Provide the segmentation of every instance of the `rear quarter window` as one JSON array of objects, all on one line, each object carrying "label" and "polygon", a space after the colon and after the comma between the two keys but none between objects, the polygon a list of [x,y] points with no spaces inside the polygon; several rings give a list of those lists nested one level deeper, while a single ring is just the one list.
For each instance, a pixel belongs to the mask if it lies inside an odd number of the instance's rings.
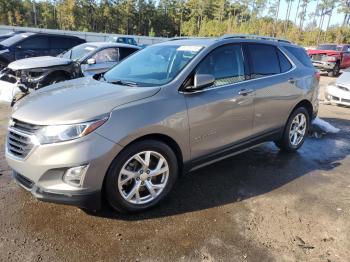
[{"label": "rear quarter window", "polygon": [[280,63],[281,71],[283,73],[289,71],[292,67],[292,65],[285,55],[279,50],[277,51]]},{"label": "rear quarter window", "polygon": [[283,47],[288,50],[297,60],[305,66],[310,68],[314,68],[314,67],[309,56],[307,54],[306,50],[302,48],[298,47],[286,46]]}]

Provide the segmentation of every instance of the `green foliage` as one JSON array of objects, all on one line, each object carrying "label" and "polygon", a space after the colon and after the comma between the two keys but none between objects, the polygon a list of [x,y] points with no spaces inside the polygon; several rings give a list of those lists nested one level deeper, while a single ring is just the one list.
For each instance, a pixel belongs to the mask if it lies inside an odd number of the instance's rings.
[{"label": "green foliage", "polygon": [[[239,1],[225,0],[43,0],[39,1],[27,0],[0,0],[0,24],[70,30],[85,31],[169,37],[178,36],[218,36],[229,33],[248,34],[256,34],[286,38],[303,45],[314,45],[320,42],[350,42],[350,29],[348,25],[350,21],[350,0],[318,0],[319,3],[314,10],[309,10],[309,5],[312,0],[244,0]],[[282,1],[286,3],[290,11],[290,5],[299,4],[298,13],[291,16],[287,13],[284,20],[277,19]],[[344,15],[343,25],[329,26],[332,15]],[[308,13],[312,23],[306,24]],[[337,6],[338,13],[333,12]],[[320,31],[320,27],[328,29]]]}]

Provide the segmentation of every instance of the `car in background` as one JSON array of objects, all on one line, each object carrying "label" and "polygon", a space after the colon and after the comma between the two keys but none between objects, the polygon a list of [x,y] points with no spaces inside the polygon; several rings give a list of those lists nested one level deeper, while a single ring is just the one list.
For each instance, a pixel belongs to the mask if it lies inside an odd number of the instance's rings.
[{"label": "car in background", "polygon": [[307,50],[310,57],[315,68],[319,69],[322,72],[327,72],[328,76],[334,77],[339,75],[341,69],[344,69],[350,67],[350,44],[323,44],[316,47],[316,49],[311,49]]},{"label": "car in background", "polygon": [[18,60],[11,63],[0,72],[0,100],[14,103],[30,92],[51,84],[66,80],[105,72],[115,65],[121,60],[140,49],[140,47],[125,44],[101,42],[92,42],[79,45],[56,57],[52,56],[41,56]]},{"label": "car in background", "polygon": [[344,70],[342,74],[337,79],[335,83],[331,83],[326,87],[325,92],[325,102],[328,103],[341,105],[350,106],[350,68],[345,70]]},{"label": "car in background", "polygon": [[51,56],[55,56],[75,46],[86,42],[85,40],[78,37],[65,35],[37,33],[31,33],[23,33],[17,34],[0,42],[0,69],[4,68],[11,62],[21,59],[30,57],[45,56],[49,55]]},{"label": "car in background", "polygon": [[133,45],[137,46],[138,45],[136,41],[133,37],[119,36],[110,36],[107,38],[107,42],[119,43],[130,44],[128,45]]},{"label": "car in background", "polygon": [[11,32],[10,32],[0,35],[0,42],[17,34],[23,33],[26,31],[13,31]]}]

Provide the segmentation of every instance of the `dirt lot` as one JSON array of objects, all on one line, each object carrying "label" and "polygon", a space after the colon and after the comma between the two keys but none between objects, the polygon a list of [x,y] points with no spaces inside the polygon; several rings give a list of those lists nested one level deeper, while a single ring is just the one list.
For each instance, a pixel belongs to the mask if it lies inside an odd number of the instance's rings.
[{"label": "dirt lot", "polygon": [[[174,191],[166,202],[151,211],[139,215],[123,216],[106,209],[96,214],[88,214],[78,208],[40,202],[10,181],[10,171],[4,160],[3,147],[5,128],[9,111],[6,106],[0,105],[0,174],[0,261],[260,261],[350,261],[350,108],[321,105],[319,116],[342,130],[337,135],[327,135],[320,139],[309,138],[301,150],[295,154],[281,154],[273,144],[268,144],[202,169],[190,174],[179,181]],[[333,79],[322,77],[322,86]]]}]

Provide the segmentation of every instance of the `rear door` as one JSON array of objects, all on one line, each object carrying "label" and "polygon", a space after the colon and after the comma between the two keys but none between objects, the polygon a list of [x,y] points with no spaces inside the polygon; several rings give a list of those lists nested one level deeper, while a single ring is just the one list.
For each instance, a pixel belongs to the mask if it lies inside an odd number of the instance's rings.
[{"label": "rear door", "polygon": [[98,51],[90,57],[90,59],[94,59],[96,63],[92,64],[87,64],[88,58],[85,63],[81,65],[82,73],[83,71],[84,76],[92,75],[105,72],[115,65],[119,62],[119,56],[120,58],[119,50],[118,48],[114,48],[109,47],[111,48],[106,48]]},{"label": "rear door", "polygon": [[276,131],[284,125],[289,111],[292,105],[297,97],[299,92],[295,86],[296,81],[298,81],[297,77],[292,74],[293,65],[288,59],[276,46],[267,44],[257,44],[247,44],[246,46],[249,56],[249,61],[251,74],[250,87],[255,90],[254,113],[254,119],[253,134],[256,135],[264,135],[263,134]]},{"label": "rear door", "polygon": [[[192,158],[197,158],[207,154],[230,146],[249,137],[252,133],[253,115],[253,105],[254,93],[249,91],[249,85],[246,81],[243,51],[241,44],[231,44],[218,47],[207,56],[203,60],[196,69],[196,73],[201,74],[212,74],[215,78],[214,85],[193,93],[185,93],[185,98],[187,103],[190,128],[190,142]],[[247,92],[243,95],[242,90]]]},{"label": "rear door", "polygon": [[41,35],[37,35],[29,37],[27,39],[23,40],[16,45],[15,50],[15,58],[16,60],[30,57],[43,56],[50,55],[49,40],[47,36]]}]

